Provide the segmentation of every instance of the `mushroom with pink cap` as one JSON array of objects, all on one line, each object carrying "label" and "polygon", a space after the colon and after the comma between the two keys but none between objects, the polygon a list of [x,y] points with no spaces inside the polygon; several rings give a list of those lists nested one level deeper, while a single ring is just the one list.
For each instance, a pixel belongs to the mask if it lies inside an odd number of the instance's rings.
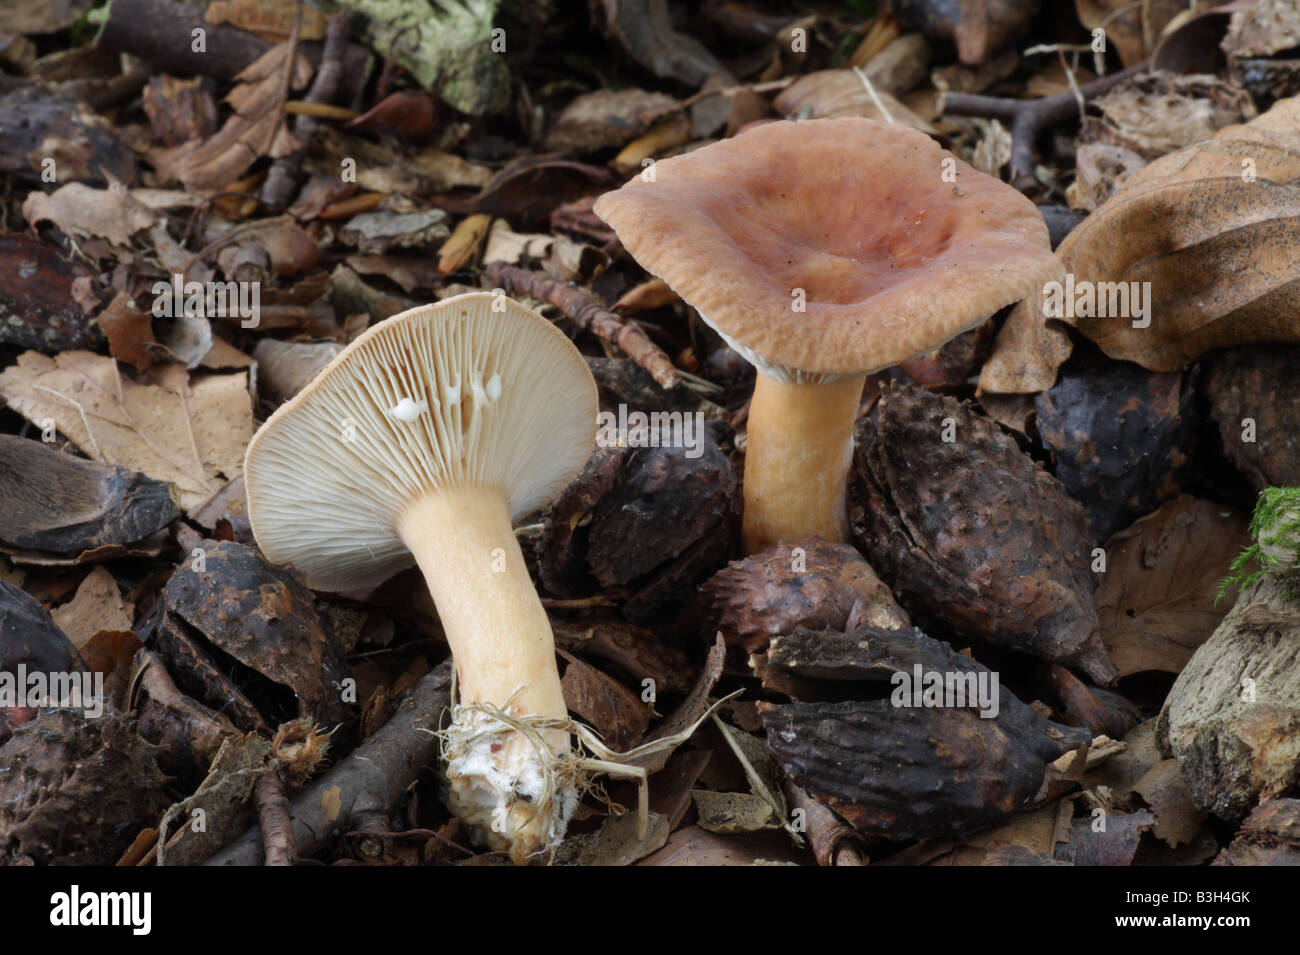
[{"label": "mushroom with pink cap", "polygon": [[493,848],[507,849],[518,863],[558,844],[579,796],[571,779],[554,771],[571,749],[550,623],[529,576],[511,522],[547,503],[577,475],[591,452],[596,429],[598,392],[586,363],[563,333],[532,310],[500,294],[470,293],[401,313],[366,331],[260,428],[247,450],[245,473],[250,522],[259,545],[271,561],[294,566],[314,589],[337,591],[373,587],[414,563],[424,574],[455,660],[460,704],[445,737],[450,808]]},{"label": "mushroom with pink cap", "polygon": [[969,166],[917,130],[859,117],[762,124],[729,139],[657,163],[620,188],[599,198],[594,208],[638,263],[672,287],[720,336],[758,369],[749,413],[745,468],[743,546],[748,554],[812,534],[838,542],[848,537],[845,493],[854,424],[866,375],[932,350],[1062,275],[1063,267],[1051,252],[1047,227],[1034,205],[1013,188]]}]

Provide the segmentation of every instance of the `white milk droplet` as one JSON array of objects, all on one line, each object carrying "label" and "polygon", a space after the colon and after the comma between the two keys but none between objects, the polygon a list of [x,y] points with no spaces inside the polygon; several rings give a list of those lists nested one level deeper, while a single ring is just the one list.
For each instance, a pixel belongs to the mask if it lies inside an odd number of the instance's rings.
[{"label": "white milk droplet", "polygon": [[408,397],[403,397],[394,408],[390,409],[391,415],[405,422],[414,422],[428,405],[424,402],[416,402]]}]

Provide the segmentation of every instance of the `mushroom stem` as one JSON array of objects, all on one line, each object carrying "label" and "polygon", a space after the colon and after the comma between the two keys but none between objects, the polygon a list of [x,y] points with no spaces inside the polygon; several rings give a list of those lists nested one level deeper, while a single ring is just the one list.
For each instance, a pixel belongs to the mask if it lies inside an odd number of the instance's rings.
[{"label": "mushroom stem", "polygon": [[[506,495],[497,488],[466,484],[424,495],[410,506],[397,525],[400,536],[415,557],[429,587],[455,661],[460,705],[489,704],[514,720],[563,719],[568,717],[555,660],[553,633],[548,618],[533,585],[511,525]],[[478,828],[492,848],[509,849],[516,863],[556,845],[562,837],[577,797],[570,784],[558,784],[552,770],[557,758],[570,751],[570,735],[563,729],[537,729],[531,737],[515,732],[502,741],[503,724],[487,713],[462,711],[448,731],[449,807],[463,821]],[[549,753],[535,743],[543,740]]]},{"label": "mushroom stem", "polygon": [[820,383],[779,381],[759,371],[748,415],[748,443],[745,460],[742,546],[747,556],[756,554],[780,542],[816,535],[836,543],[848,540],[846,485],[853,447],[852,432],[866,375],[856,376]]}]

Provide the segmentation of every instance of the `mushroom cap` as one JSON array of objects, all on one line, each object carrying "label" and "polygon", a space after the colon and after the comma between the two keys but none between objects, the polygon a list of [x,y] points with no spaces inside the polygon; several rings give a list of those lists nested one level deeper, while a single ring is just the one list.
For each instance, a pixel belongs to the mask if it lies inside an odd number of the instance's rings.
[{"label": "mushroom cap", "polygon": [[259,546],[270,561],[295,566],[315,590],[352,590],[377,585],[414,562],[395,527],[407,507],[421,495],[465,482],[500,487],[515,519],[550,501],[577,475],[592,450],[597,424],[597,388],[583,357],[559,329],[529,308],[495,293],[475,292],[409,310],[369,328],[263,424],[248,447],[244,469],[250,521]]},{"label": "mushroom cap", "polygon": [[[652,182],[639,176],[597,200],[593,211],[614,228],[628,252],[649,271],[663,279],[718,332],[762,369],[818,375],[848,375],[874,372],[933,349],[1064,273],[1051,251],[1048,229],[1034,205],[1015,189],[957,159],[921,132],[898,125],[850,117],[764,124],[729,139],[654,164]],[[795,311],[797,288],[805,292],[806,310]],[[945,159],[956,181],[945,181]]]}]

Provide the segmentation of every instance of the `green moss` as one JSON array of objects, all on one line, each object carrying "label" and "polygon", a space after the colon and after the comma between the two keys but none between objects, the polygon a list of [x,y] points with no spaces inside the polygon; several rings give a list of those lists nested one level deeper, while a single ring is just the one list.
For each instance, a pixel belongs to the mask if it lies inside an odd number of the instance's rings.
[{"label": "green moss", "polygon": [[1221,580],[1215,601],[1221,600],[1231,586],[1241,589],[1251,586],[1267,573],[1291,573],[1300,563],[1300,488],[1269,487],[1265,489],[1258,498],[1249,529],[1256,541],[1234,559],[1229,569],[1234,573]]}]

